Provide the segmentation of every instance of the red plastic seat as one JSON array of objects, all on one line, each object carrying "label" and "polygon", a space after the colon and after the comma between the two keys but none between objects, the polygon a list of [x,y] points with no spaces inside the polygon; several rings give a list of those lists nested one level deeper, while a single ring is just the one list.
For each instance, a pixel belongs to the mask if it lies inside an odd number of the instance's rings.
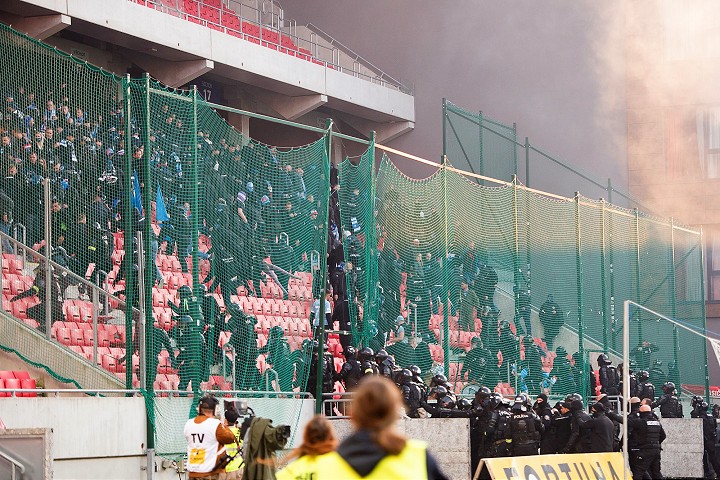
[{"label": "red plastic seat", "polygon": [[0,371],[0,379],[12,379],[16,378],[13,371],[6,371],[2,370],[4,371]]},{"label": "red plastic seat", "polygon": [[[14,378],[7,378],[9,379],[4,379],[4,388],[13,389],[18,389],[22,388],[21,384],[21,380]],[[12,394],[8,395],[12,397]]]},{"label": "red plastic seat", "polygon": [[83,330],[77,329],[70,329],[70,337],[71,345],[76,345],[80,346],[84,345],[84,337]]}]

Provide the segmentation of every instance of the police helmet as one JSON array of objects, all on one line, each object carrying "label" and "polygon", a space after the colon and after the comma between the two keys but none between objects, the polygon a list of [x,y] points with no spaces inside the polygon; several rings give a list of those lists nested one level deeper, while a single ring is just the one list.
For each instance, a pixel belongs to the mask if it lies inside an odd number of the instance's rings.
[{"label": "police helmet", "polygon": [[700,410],[707,411],[709,407],[708,403],[704,401],[702,401],[698,406]]},{"label": "police helmet", "polygon": [[472,403],[466,398],[460,398],[457,402],[457,406],[459,410],[471,410],[472,408]]},{"label": "police helmet", "polygon": [[438,374],[431,378],[431,386],[434,386],[441,385],[447,382],[447,377],[443,374]]},{"label": "police helmet", "polygon": [[413,374],[415,376],[419,376],[422,374],[422,370],[416,365],[411,365],[409,368],[409,369]]},{"label": "police helmet", "polygon": [[483,400],[491,396],[492,395],[492,391],[486,386],[482,386],[475,394],[475,399],[478,400]]},{"label": "police helmet", "polygon": [[439,386],[435,387],[434,392],[436,394],[436,398],[442,398],[448,394],[448,390],[443,386]]},{"label": "police helmet", "polygon": [[694,408],[701,404],[704,400],[702,396],[696,395],[695,394],[692,398],[691,403],[692,407]]},{"label": "police helmet", "polygon": [[668,394],[672,393],[675,389],[676,387],[674,383],[672,382],[666,382],[663,386],[662,388],[664,393]]},{"label": "police helmet", "polygon": [[637,373],[637,380],[641,382],[644,382],[648,380],[649,378],[649,374],[646,370],[642,370]]},{"label": "police helmet", "polygon": [[564,401],[570,403],[575,400],[580,400],[582,403],[583,398],[582,395],[581,395],[577,393],[570,393],[572,394],[568,394],[565,398]]},{"label": "police helmet", "polygon": [[608,356],[604,353],[603,353],[598,356],[597,361],[598,365],[602,366],[603,365],[609,365],[611,362]]},{"label": "police helmet", "polygon": [[350,345],[346,347],[344,351],[344,354],[346,358],[353,357],[357,354],[357,350],[351,345]]},{"label": "police helmet", "polygon": [[363,347],[358,353],[358,359],[361,361],[370,361],[373,359],[374,355],[374,351],[369,347]]},{"label": "police helmet", "polygon": [[380,364],[384,362],[388,357],[388,354],[386,350],[382,349],[375,354],[375,359],[376,363]]},{"label": "police helmet", "polygon": [[487,404],[488,408],[493,409],[497,408],[497,407],[503,403],[504,399],[499,393],[493,393],[488,399]]},{"label": "police helmet", "polygon": [[454,399],[450,396],[446,395],[440,400],[440,404],[442,408],[449,409],[454,409],[455,407],[455,403]]},{"label": "police helmet", "polygon": [[276,325],[271,328],[269,333],[271,338],[279,338],[283,336],[284,332],[282,327]]},{"label": "police helmet", "polygon": [[178,289],[178,293],[181,298],[188,298],[192,296],[192,292],[191,288],[187,285],[183,285]]},{"label": "police helmet", "polygon": [[413,376],[411,371],[408,369],[402,369],[400,372],[400,380],[403,384],[404,383],[412,381]]},{"label": "police helmet", "polygon": [[366,360],[362,362],[361,366],[363,373],[363,374],[370,375],[374,373],[371,362]]},{"label": "police helmet", "polygon": [[521,402],[517,401],[517,397],[516,400],[512,405],[512,411],[516,412],[523,411],[523,412],[527,410],[526,406]]}]

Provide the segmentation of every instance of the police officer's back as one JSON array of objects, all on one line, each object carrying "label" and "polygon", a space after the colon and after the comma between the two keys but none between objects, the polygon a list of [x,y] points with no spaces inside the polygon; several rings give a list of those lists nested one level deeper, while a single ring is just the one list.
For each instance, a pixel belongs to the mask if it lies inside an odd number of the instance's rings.
[{"label": "police officer's back", "polygon": [[663,478],[660,469],[660,459],[661,443],[665,440],[666,436],[663,428],[659,421],[653,416],[650,405],[642,405],[638,415],[632,415],[628,417],[629,426],[632,426],[631,437],[632,438],[631,467],[634,479],[642,479],[645,474],[648,473],[652,479]]},{"label": "police officer's back", "polygon": [[556,453],[554,450],[555,432],[552,425],[553,413],[552,409],[548,403],[548,398],[546,394],[539,394],[533,407],[533,408],[543,425],[543,430],[541,435],[540,448],[540,454],[547,454]]},{"label": "police officer's back", "polygon": [[348,346],[345,350],[346,361],[343,365],[339,373],[336,373],[335,380],[343,382],[346,391],[351,391],[355,389],[363,375],[363,373],[360,362],[357,359],[357,350],[352,346]]},{"label": "police officer's back", "polygon": [[653,402],[651,406],[653,409],[659,407],[662,418],[684,418],[682,405],[675,393],[675,384],[672,382],[666,382],[663,386],[663,395]]},{"label": "police officer's back", "polygon": [[583,405],[582,400],[576,399],[569,402],[565,402],[571,413],[571,434],[567,443],[560,453],[585,453],[590,450],[589,441],[588,428],[585,424],[592,418],[583,410]]},{"label": "police officer's back", "polygon": [[608,356],[604,353],[599,355],[597,360],[599,368],[599,378],[601,386],[601,393],[604,393],[608,395],[618,395],[619,393],[618,389],[619,381],[619,377],[616,369],[612,364]]},{"label": "police officer's back", "polygon": [[516,400],[512,407],[511,415],[508,422],[509,430],[508,436],[511,440],[512,456],[520,456],[537,455],[539,446],[540,436],[543,426],[539,417],[532,412],[527,410],[526,406],[516,398]]},{"label": "police officer's back", "polygon": [[605,412],[605,406],[601,403],[594,403],[591,407],[592,418],[587,421],[585,425],[589,430],[590,437],[588,443],[591,453],[610,452],[614,451],[614,437],[615,427],[612,421],[607,416]]}]

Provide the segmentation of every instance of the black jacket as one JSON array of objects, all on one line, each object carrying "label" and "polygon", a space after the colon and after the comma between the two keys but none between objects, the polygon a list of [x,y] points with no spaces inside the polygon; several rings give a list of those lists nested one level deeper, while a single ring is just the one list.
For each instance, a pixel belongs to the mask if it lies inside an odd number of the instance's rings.
[{"label": "black jacket", "polygon": [[589,452],[593,453],[608,452],[614,451],[614,434],[615,428],[613,422],[606,416],[604,412],[599,412],[596,416],[590,419],[585,423],[585,427],[589,428],[589,439],[588,444],[590,448]]}]

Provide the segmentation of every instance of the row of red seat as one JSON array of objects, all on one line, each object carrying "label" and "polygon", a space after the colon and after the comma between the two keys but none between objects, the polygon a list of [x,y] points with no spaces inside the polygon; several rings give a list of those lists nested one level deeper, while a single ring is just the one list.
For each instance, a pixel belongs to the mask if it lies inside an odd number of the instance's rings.
[{"label": "row of red seat", "polygon": [[222,4],[218,5],[216,0],[203,0],[199,2],[195,0],[179,0],[179,10],[173,0],[133,0],[137,3],[172,15],[181,17],[188,21],[268,48],[304,60],[333,69],[338,68],[334,65],[315,58],[310,50],[298,46],[291,36],[283,34],[276,30],[263,27],[251,22],[241,20],[236,11]]},{"label": "row of red seat", "polygon": [[[0,371],[0,388],[11,389],[37,389],[36,379],[32,379],[27,371]],[[15,395],[21,397],[37,397],[37,392],[22,392]],[[11,392],[0,392],[0,397],[8,397],[13,396]]]}]

